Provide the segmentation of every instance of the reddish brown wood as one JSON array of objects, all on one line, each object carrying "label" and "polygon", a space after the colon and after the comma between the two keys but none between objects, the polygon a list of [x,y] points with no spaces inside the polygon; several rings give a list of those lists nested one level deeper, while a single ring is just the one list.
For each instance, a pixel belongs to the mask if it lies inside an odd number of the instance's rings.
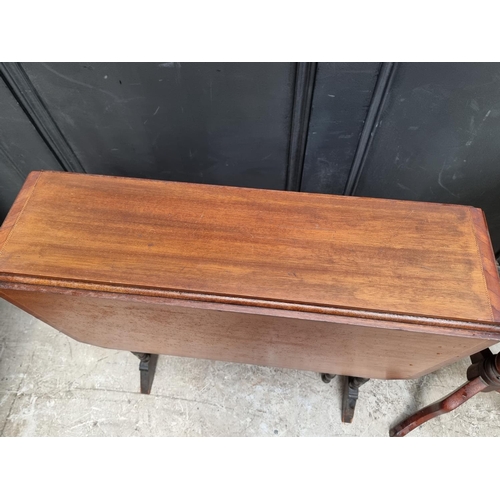
[{"label": "reddish brown wood", "polygon": [[382,379],[401,379],[417,377],[492,345],[491,340],[429,334],[385,328],[377,324],[366,326],[288,318],[244,312],[234,312],[200,308],[197,303],[188,307],[181,301],[165,303],[158,299],[135,301],[124,295],[112,297],[31,292],[12,290],[0,290],[0,294],[11,302],[77,340],[94,345],[123,350],[210,359]]},{"label": "reddish brown wood", "polygon": [[40,279],[68,280],[74,283],[128,286],[206,294],[223,300],[242,297],[300,305],[304,304],[448,319],[494,323],[490,294],[483,271],[484,259],[476,243],[477,224],[472,224],[470,207],[389,200],[284,192],[50,172],[43,172],[0,252],[0,271],[6,276],[26,276],[38,285]]},{"label": "reddish brown wood", "polygon": [[464,384],[458,389],[441,400],[434,403],[422,409],[390,430],[390,437],[403,437],[416,428],[428,421],[436,417],[453,411],[471,398],[488,387],[488,386],[482,379],[478,377]]},{"label": "reddish brown wood", "polygon": [[486,284],[489,291],[494,320],[500,323],[500,281],[498,275],[494,253],[488,231],[487,226],[487,222],[483,211],[479,209],[471,207],[471,215],[475,230],[476,239],[478,246],[478,251],[481,256]]},{"label": "reddish brown wood", "polygon": [[500,341],[500,326],[497,320],[499,282],[492,272],[494,261],[483,214],[472,207],[273,191],[50,172],[31,174],[0,231],[0,289],[3,297],[62,331],[82,341],[111,348],[252,363],[375,378],[406,378],[418,376]]},{"label": "reddish brown wood", "polygon": [[18,290],[63,293],[74,295],[86,295],[107,298],[119,298],[124,296],[133,301],[158,301],[162,303],[226,311],[242,312],[319,321],[383,327],[444,335],[459,336],[470,338],[498,340],[500,336],[500,325],[495,324],[405,315],[372,311],[363,311],[354,309],[300,304],[241,297],[220,297],[215,295],[167,290],[150,289],[139,287],[94,284],[65,280],[32,278],[19,275],[13,276],[0,274],[0,288]]}]

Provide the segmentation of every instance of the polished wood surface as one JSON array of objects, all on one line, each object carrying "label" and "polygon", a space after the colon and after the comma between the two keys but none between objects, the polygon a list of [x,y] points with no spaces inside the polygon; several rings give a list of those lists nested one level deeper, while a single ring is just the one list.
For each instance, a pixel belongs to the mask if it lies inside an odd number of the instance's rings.
[{"label": "polished wood surface", "polygon": [[489,386],[479,377],[466,383],[452,393],[438,401],[427,406],[394,427],[390,431],[390,437],[403,437],[416,428],[428,421],[438,416],[451,412],[485,389]]},{"label": "polished wood surface", "polygon": [[204,295],[205,300],[228,303],[246,298],[272,302],[274,307],[302,307],[311,305],[371,312],[387,313],[495,324],[498,319],[499,280],[492,273],[494,262],[482,211],[471,207],[425,203],[285,192],[51,172],[32,173],[13,209],[14,214],[0,232],[0,272],[2,278],[23,277],[24,282],[49,285],[52,278],[73,288],[104,286],[140,287],[155,295],[157,290]]},{"label": "polished wood surface", "polygon": [[500,341],[499,303],[500,287],[484,215],[478,208],[460,206],[249,189],[50,172],[31,173],[0,231],[0,296],[77,340],[109,348],[249,363],[373,378],[410,378],[420,376]]},{"label": "polished wood surface", "polygon": [[134,351],[227,361],[382,379],[403,379],[417,377],[495,344],[490,340],[439,335],[390,329],[379,326],[364,326],[232,312],[164,304],[157,299],[148,298],[143,301],[134,301],[124,295],[112,298],[64,293],[41,293],[18,290],[0,290],[0,296],[79,341],[103,347]]}]

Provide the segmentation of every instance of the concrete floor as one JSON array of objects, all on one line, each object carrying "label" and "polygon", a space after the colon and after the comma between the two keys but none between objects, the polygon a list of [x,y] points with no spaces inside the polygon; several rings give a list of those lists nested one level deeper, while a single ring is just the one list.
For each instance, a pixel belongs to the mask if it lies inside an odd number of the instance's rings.
[{"label": "concrete floor", "polygon": [[[138,360],[130,353],[99,348],[78,343],[2,300],[0,304],[0,435],[13,436],[387,436],[390,426],[416,410],[449,393],[463,383],[469,360],[464,360],[417,380],[403,381],[372,380],[362,387],[353,424],[341,424],[340,419],[341,390],[339,377],[328,385],[321,382],[317,373],[164,356],[160,357],[151,396],[139,395]],[[500,393],[479,394],[453,413],[437,418],[413,432],[408,436],[500,436]]]}]

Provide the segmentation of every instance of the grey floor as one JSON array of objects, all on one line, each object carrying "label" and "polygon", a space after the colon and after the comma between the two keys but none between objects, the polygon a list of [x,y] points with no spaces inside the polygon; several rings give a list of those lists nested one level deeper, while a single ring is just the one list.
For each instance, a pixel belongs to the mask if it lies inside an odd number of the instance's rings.
[{"label": "grey floor", "polygon": [[[449,393],[464,382],[468,359],[462,361],[417,380],[405,381],[389,381],[371,380],[362,388],[353,424],[341,424],[340,419],[341,387],[338,378],[328,385],[321,382],[317,373],[164,356],[160,357],[151,396],[139,395],[138,360],[130,353],[104,349],[79,343],[73,340],[0,299],[0,435],[7,436],[339,436],[387,436],[390,426],[417,409]],[[434,419],[408,436],[500,436],[500,393],[479,394],[453,413]]]}]

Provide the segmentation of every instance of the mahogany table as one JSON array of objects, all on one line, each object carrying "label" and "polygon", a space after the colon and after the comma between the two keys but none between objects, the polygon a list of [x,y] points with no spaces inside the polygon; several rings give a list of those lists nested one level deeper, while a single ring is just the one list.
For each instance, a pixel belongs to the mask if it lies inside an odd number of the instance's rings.
[{"label": "mahogany table", "polygon": [[103,347],[132,351],[141,357],[142,392],[149,392],[158,353],[316,371],[328,382],[335,374],[346,376],[343,419],[351,420],[359,386],[368,378],[403,379],[419,377],[464,357],[480,352],[500,340],[500,285],[485,219],[480,209],[465,206],[252,189],[56,172],[31,172],[0,230],[0,296],[76,340]]}]

